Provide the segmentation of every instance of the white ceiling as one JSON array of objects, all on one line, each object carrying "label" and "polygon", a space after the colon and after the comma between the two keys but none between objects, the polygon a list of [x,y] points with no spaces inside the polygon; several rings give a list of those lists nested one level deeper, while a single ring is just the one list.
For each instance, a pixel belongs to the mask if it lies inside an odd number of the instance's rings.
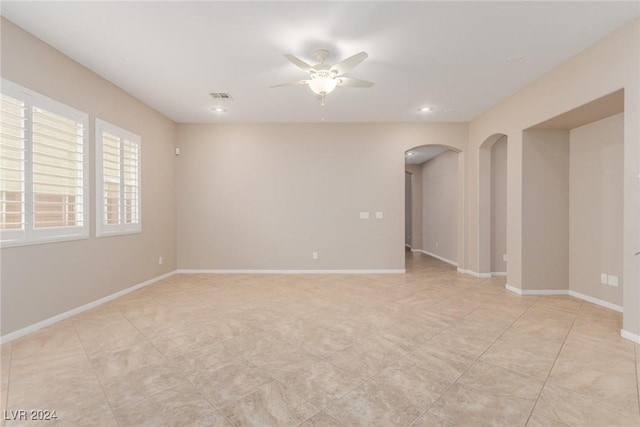
[{"label": "white ceiling", "polygon": [[[400,1],[300,2],[168,2],[32,2],[2,1],[2,15],[177,122],[320,122],[377,122],[468,121],[640,14],[638,1],[571,2],[452,2]],[[313,50],[327,47],[331,52],[330,64],[364,50],[370,57],[347,75],[376,82],[372,89],[338,87],[328,98],[322,108],[313,93],[305,86],[268,88],[272,85],[305,78],[305,74],[282,57],[287,52],[313,63]],[[229,92],[234,100],[217,103],[209,96],[209,92]],[[418,113],[418,107],[432,106],[432,113]],[[212,113],[215,105],[227,109],[227,113]]]}]

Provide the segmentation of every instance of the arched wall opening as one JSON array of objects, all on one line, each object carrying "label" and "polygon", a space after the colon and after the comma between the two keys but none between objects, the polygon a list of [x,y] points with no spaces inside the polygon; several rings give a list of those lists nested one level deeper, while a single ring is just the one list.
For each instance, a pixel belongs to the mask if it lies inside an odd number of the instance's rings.
[{"label": "arched wall opening", "polygon": [[490,136],[480,145],[479,152],[479,219],[478,240],[479,272],[480,277],[501,276],[506,276],[507,246],[507,136],[501,133],[497,133]]},{"label": "arched wall opening", "polygon": [[439,144],[426,144],[409,149],[405,153],[405,173],[411,174],[406,183],[411,186],[410,192],[407,188],[406,197],[412,197],[410,201],[405,200],[405,207],[411,207],[411,214],[405,216],[406,220],[411,220],[410,226],[406,226],[405,230],[411,230],[411,236],[404,241],[411,241],[410,249],[414,252],[421,252],[439,259],[457,267],[464,266],[464,187],[464,153],[456,147]]}]

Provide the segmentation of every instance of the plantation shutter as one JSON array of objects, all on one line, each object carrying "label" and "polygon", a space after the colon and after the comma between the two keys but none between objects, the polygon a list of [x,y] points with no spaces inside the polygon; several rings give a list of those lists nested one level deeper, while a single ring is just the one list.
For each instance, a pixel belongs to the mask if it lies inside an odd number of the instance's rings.
[{"label": "plantation shutter", "polygon": [[0,97],[0,229],[6,235],[24,231],[26,226],[25,163],[25,143],[26,125],[25,115],[26,111],[24,102],[3,94]]},{"label": "plantation shutter", "polygon": [[98,202],[99,214],[97,220],[97,236],[140,232],[140,140],[138,136],[116,126],[98,119],[96,119],[97,163],[100,173],[97,179],[99,197]]},{"label": "plantation shutter", "polygon": [[33,187],[33,224],[35,229],[58,227],[72,227],[83,226],[84,195],[84,127],[83,123],[35,106],[32,112],[33,124],[32,136],[33,140],[32,151],[33,159],[32,163]]}]

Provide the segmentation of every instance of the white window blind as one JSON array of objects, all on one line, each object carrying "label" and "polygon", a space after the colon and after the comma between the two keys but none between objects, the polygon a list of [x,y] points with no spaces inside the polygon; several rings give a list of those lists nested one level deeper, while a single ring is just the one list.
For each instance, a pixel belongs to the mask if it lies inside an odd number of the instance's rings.
[{"label": "white window blind", "polygon": [[141,149],[139,136],[97,118],[96,123],[97,213],[97,236],[103,236],[141,232],[140,202]]},{"label": "white window blind", "polygon": [[0,107],[1,118],[0,161],[0,228],[3,246],[17,245],[82,238],[88,237],[88,217],[87,141],[88,115],[5,80],[2,80]]},{"label": "white window blind", "polygon": [[18,238],[22,235],[26,225],[25,220],[26,215],[25,202],[25,103],[10,96],[2,94],[0,100],[0,124],[1,128],[0,139],[0,205],[0,228],[3,232],[3,237],[12,235],[14,239]]}]

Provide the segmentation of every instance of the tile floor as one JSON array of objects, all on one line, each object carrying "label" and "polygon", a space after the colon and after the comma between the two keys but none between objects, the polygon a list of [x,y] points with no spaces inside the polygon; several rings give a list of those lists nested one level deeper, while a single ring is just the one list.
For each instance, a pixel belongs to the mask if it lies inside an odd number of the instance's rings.
[{"label": "tile floor", "polygon": [[[127,426],[456,426],[639,426],[638,377],[640,347],[619,337],[621,314],[569,297],[520,297],[505,290],[503,279],[479,279],[457,274],[452,267],[422,254],[407,254],[407,275],[177,275],[2,346],[2,425]],[[56,411],[56,422],[11,420],[19,410]]]}]

